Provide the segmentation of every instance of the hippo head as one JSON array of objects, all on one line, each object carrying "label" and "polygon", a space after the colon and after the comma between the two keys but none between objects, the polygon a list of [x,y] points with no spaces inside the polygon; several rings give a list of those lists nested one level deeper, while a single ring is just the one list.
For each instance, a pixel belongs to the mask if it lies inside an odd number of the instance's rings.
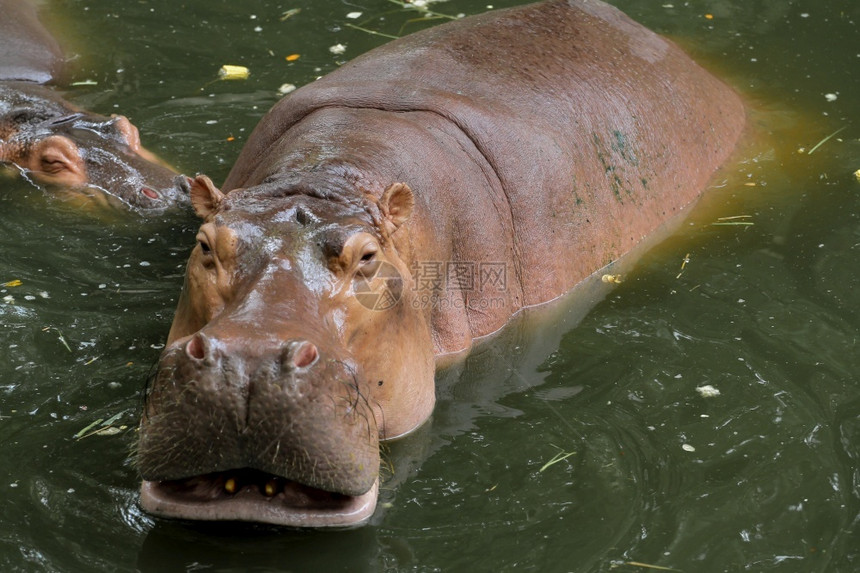
[{"label": "hippo head", "polygon": [[179,177],[153,154],[141,146],[137,128],[123,116],[106,117],[94,114],[80,112],[45,115],[45,109],[11,109],[0,121],[0,148],[0,161],[14,163],[38,183],[67,190],[86,192],[93,189],[100,190],[139,210],[160,210],[187,199],[187,189],[184,178]]},{"label": "hippo head", "polygon": [[165,348],[147,394],[137,450],[137,463],[143,477],[141,505],[155,515],[192,519],[253,521],[296,526],[339,526],[359,523],[371,515],[375,507],[379,475],[379,440],[406,434],[428,418],[434,403],[434,359],[427,319],[417,306],[408,268],[408,232],[401,227],[413,211],[413,193],[404,183],[391,184],[378,199],[374,195],[353,199],[305,188],[261,187],[221,194],[206,177],[200,176],[190,184],[192,205],[204,221],[188,263],[184,288]]}]

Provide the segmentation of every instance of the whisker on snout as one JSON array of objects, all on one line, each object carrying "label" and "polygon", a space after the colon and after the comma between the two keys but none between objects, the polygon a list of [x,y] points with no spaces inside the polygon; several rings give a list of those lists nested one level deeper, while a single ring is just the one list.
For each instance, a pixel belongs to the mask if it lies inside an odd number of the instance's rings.
[{"label": "whisker on snout", "polygon": [[146,408],[150,390],[158,375],[158,367],[160,359],[158,357],[151,365],[148,371],[144,386],[139,397],[139,407],[142,412],[142,417],[146,419],[147,415]]},{"label": "whisker on snout", "polygon": [[368,435],[372,435],[378,431],[378,425],[375,418],[372,415],[372,408],[370,403],[366,396],[361,391],[356,368],[347,362],[340,360],[335,360],[336,363],[341,365],[348,371],[351,376],[351,381],[346,381],[342,382],[346,387],[355,392],[355,399],[347,398],[349,406],[349,410],[351,414],[364,418],[367,427]]}]

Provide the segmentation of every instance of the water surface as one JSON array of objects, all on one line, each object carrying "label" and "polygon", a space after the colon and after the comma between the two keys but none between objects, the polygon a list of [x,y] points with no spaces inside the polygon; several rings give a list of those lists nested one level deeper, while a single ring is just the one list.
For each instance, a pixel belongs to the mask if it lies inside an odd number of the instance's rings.
[{"label": "water surface", "polygon": [[[197,223],[187,212],[150,222],[135,216],[79,214],[22,180],[0,178],[0,283],[20,279],[21,286],[1,287],[0,331],[0,565],[4,571],[646,571],[639,563],[688,571],[850,572],[860,569],[860,389],[857,372],[860,367],[860,184],[852,173],[860,168],[858,4],[854,0],[715,1],[620,0],[614,3],[648,26],[673,38],[738,88],[751,103],[761,137],[739,164],[728,171],[679,232],[653,251],[583,318],[563,313],[537,330],[514,327],[438,377],[439,402],[431,423],[384,453],[394,473],[371,525],[353,531],[299,532],[247,526],[190,525],[152,519],[137,508],[138,476],[129,462],[144,381],[167,333]],[[101,113],[123,112],[140,126],[145,144],[187,173],[204,172],[221,182],[256,121],[277,100],[281,84],[302,85],[388,39],[346,26],[350,24],[394,35],[430,25],[387,1],[140,0],[56,0],[49,18],[74,57],[71,81],[88,83],[67,89],[70,100]],[[487,2],[452,0],[433,7],[447,14],[482,12]],[[250,67],[248,81],[213,82],[223,63]],[[99,419],[114,428],[106,434],[74,437]],[[697,389],[709,384],[721,395],[704,398]],[[810,154],[815,144],[840,128],[846,128]],[[300,7],[302,12],[281,22],[283,12]],[[753,225],[712,225],[729,220]]]}]

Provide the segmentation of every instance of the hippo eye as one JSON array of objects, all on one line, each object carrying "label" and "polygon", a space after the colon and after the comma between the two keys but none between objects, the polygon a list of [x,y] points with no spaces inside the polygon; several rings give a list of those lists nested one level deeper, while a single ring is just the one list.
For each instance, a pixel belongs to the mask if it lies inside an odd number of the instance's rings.
[{"label": "hippo eye", "polygon": [[63,161],[59,160],[43,159],[41,162],[41,170],[46,173],[51,174],[58,174],[66,169],[66,165]]},{"label": "hippo eye", "polygon": [[212,254],[212,250],[208,238],[205,233],[201,232],[197,235],[196,239],[200,248],[201,252],[203,256],[208,258]]},{"label": "hippo eye", "polygon": [[372,262],[376,258],[377,251],[375,247],[369,249],[361,255],[360,264],[365,265]]}]

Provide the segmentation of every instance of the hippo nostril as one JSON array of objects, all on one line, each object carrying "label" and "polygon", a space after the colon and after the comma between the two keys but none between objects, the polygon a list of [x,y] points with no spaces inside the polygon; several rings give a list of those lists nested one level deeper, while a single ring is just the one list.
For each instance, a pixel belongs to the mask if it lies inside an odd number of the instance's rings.
[{"label": "hippo nostril", "polygon": [[304,368],[313,364],[318,359],[318,351],[315,345],[308,341],[304,341],[294,345],[291,354],[291,362],[295,368]]},{"label": "hippo nostril", "polygon": [[142,187],[140,191],[142,194],[154,200],[158,200],[161,198],[158,192],[148,187]]},{"label": "hippo nostril", "polygon": [[204,360],[206,353],[206,346],[202,335],[196,334],[187,342],[185,349],[186,353],[190,358],[198,360]]}]

